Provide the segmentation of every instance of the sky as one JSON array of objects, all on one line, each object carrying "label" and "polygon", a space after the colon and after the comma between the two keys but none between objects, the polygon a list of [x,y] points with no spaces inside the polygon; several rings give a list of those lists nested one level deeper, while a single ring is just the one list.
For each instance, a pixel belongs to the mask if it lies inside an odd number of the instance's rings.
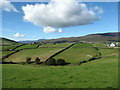
[{"label": "sky", "polygon": [[59,2],[54,2],[54,0],[53,1],[54,3],[50,2],[52,3],[34,2],[35,3],[29,2],[14,2],[5,4],[3,3],[4,6],[2,8],[2,37],[5,37],[14,40],[18,41],[21,40],[30,40],[47,39],[51,39],[67,37],[73,37],[82,36],[90,34],[101,33],[114,32],[118,32],[118,3],[116,2],[81,2],[83,3],[77,2],[77,4],[72,3],[68,3],[57,0]]}]

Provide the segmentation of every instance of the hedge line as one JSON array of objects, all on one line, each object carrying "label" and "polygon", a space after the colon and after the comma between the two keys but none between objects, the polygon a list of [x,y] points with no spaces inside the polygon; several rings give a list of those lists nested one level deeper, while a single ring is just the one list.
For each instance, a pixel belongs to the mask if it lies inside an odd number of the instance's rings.
[{"label": "hedge line", "polygon": [[[39,45],[36,47],[35,48],[23,48],[24,49],[16,50],[15,52],[13,49],[12,51],[14,51],[14,52],[11,53],[2,57],[0,60],[2,60],[2,62],[5,62],[3,60],[7,58],[13,54],[23,50],[26,50],[26,49],[37,49],[39,47]],[[24,44],[22,45],[23,46]],[[19,46],[20,47],[20,46]],[[18,48],[18,47],[17,48]],[[15,49],[15,48],[14,49]],[[10,51],[11,51],[11,50]]]},{"label": "hedge line", "polygon": [[56,53],[52,55],[46,60],[44,61],[46,62],[51,58],[52,58],[66,50],[73,46],[74,44],[71,45],[65,48],[60,51],[59,51]]}]

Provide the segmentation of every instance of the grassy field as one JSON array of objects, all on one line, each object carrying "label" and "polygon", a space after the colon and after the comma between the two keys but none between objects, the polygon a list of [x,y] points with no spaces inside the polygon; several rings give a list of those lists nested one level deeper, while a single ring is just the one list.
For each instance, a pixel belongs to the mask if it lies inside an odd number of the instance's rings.
[{"label": "grassy field", "polygon": [[0,87],[2,90],[2,64],[0,64]]},{"label": "grassy field", "polygon": [[4,64],[3,67],[3,83],[2,81],[3,88],[116,88],[118,87],[117,83],[118,79],[118,68],[117,70],[118,64],[118,57],[106,57],[108,58],[103,58],[98,60],[89,62],[90,63],[83,64],[79,66],[36,66],[36,67],[32,65],[23,65],[13,64],[15,65],[9,64]]},{"label": "grassy field", "polygon": [[116,48],[99,48],[99,50],[102,54],[102,56],[114,56],[112,55],[118,56],[119,52],[118,54],[118,49]]},{"label": "grassy field", "polygon": [[95,46],[100,47],[109,47],[105,44],[94,44]]},{"label": "grassy field", "polygon": [[12,55],[10,57],[5,59],[4,61],[10,61],[21,62],[25,62],[27,57],[31,57],[33,61],[36,57],[39,57],[41,61],[44,61],[49,57],[55,53],[63,49],[64,48],[39,48],[37,49],[31,49],[23,50]]},{"label": "grassy field", "polygon": [[98,52],[95,48],[94,49],[92,44],[90,44],[89,44],[80,43],[76,44],[70,48],[61,53],[54,57],[56,59],[62,58],[63,59],[67,62],[75,64],[79,63],[80,61],[87,60],[91,58],[97,54]]},{"label": "grassy field", "polygon": [[12,45],[10,44],[14,45],[12,44],[17,44],[19,43],[12,40],[5,38],[0,38],[0,41],[3,43],[0,43],[0,45]]},{"label": "grassy field", "polygon": [[72,47],[77,47],[75,48],[79,47],[77,48],[82,47],[80,48],[84,47],[89,48],[94,47],[93,44],[85,43],[77,43]]},{"label": "grassy field", "polygon": [[14,52],[16,51],[2,51],[0,54],[0,58],[2,58],[2,57]]},{"label": "grassy field", "polygon": [[16,50],[18,50],[26,48],[35,48],[39,45],[37,44],[30,45],[28,44],[26,45],[24,45],[15,49]]},{"label": "grassy field", "polygon": [[38,46],[41,47],[67,47],[71,45],[70,43],[66,44],[45,44]]},{"label": "grassy field", "polygon": [[23,45],[21,44],[14,44],[16,45],[11,45],[1,46],[2,48],[0,49],[5,50],[11,50],[20,45]]},{"label": "grassy field", "polygon": [[2,51],[2,56],[8,55],[9,54],[15,51]]},{"label": "grassy field", "polygon": [[[102,55],[102,58],[76,66],[53,66],[39,65],[29,64],[25,65],[19,64],[3,64],[3,73],[2,71],[3,77],[2,84],[3,88],[117,88],[118,86],[118,49],[110,48],[99,48],[99,50],[96,50],[92,44],[78,43],[54,57],[55,59],[59,59],[61,58],[65,60],[67,62],[74,64],[78,63],[83,60],[87,60],[91,58],[97,54],[99,51]],[[72,44],[45,44],[47,45],[43,45],[36,49],[31,49],[23,50],[14,54],[4,60],[7,61],[23,62],[25,61],[27,57],[31,57],[33,61],[36,57],[38,57],[43,61],[44,61],[49,57],[59,51],[63,49],[64,48],[51,48],[54,47],[66,47]],[[29,48],[33,48],[37,46],[38,45],[27,45],[16,48],[18,49]],[[3,51],[3,55],[7,55],[11,51]],[[40,48],[42,47],[50,47],[48,48]],[[111,57],[106,57],[106,56],[110,56]]]}]

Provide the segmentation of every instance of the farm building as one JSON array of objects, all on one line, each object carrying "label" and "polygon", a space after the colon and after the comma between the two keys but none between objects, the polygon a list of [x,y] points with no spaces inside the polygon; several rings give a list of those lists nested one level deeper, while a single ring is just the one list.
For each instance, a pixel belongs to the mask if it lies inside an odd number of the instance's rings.
[{"label": "farm building", "polygon": [[106,46],[112,47],[115,47],[117,45],[113,43],[112,43]]}]

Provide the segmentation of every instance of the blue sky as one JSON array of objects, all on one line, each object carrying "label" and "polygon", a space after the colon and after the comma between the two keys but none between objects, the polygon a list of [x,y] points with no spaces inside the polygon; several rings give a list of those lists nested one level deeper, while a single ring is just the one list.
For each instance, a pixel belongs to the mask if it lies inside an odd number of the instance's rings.
[{"label": "blue sky", "polygon": [[[90,34],[99,33],[114,32],[118,32],[118,3],[112,2],[96,2],[98,3],[92,2],[86,3],[89,7],[98,6],[102,8],[104,12],[101,16],[101,19],[97,21],[96,21],[92,24],[83,25],[77,26],[73,26],[69,27],[61,28],[63,32],[61,33],[55,32],[51,33],[47,33],[43,32],[43,27],[41,26],[37,26],[32,23],[24,21],[23,17],[24,15],[23,11],[21,7],[26,5],[27,4],[36,4],[34,3],[17,2],[15,3],[16,2],[12,3],[14,6],[19,12],[16,12],[18,13],[11,11],[13,12],[7,12],[3,10],[2,13],[2,36],[13,40],[29,40],[46,39],[58,38],[67,37],[73,37],[82,36]],[[24,35],[26,36],[24,37],[14,37],[14,33],[15,35],[16,33],[20,33]],[[55,27],[53,27],[56,29],[59,29]]]}]

